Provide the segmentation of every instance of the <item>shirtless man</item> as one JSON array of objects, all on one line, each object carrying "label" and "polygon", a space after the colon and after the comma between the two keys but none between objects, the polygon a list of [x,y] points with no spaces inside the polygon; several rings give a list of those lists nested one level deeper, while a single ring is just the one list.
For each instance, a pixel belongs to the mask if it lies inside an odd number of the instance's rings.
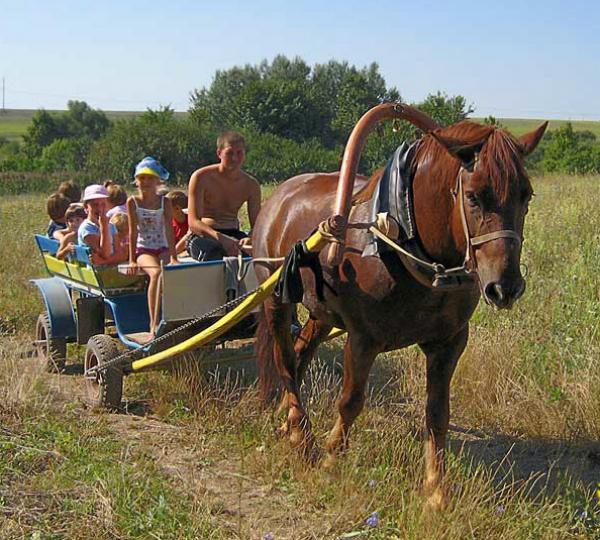
[{"label": "shirtless man", "polygon": [[221,259],[225,256],[236,256],[250,241],[247,234],[239,229],[238,211],[246,202],[251,227],[253,227],[260,210],[261,200],[260,186],[256,180],[241,169],[245,156],[245,141],[238,132],[229,131],[220,135],[217,140],[217,153],[220,163],[204,167],[195,171],[190,178],[188,194],[188,222],[191,233],[187,245],[188,251],[193,258],[201,261]]}]

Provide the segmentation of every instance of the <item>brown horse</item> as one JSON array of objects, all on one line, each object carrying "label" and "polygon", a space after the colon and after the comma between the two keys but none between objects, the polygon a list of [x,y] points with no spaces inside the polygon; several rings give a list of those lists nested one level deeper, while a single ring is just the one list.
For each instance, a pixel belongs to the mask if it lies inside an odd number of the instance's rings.
[{"label": "brown horse", "polygon": [[[532,187],[523,166],[524,158],[536,148],[548,123],[517,139],[499,128],[466,121],[435,131],[419,140],[413,160],[414,210],[417,230],[428,257],[448,268],[465,263],[476,278],[474,287],[439,292],[417,281],[397,253],[387,251],[378,256],[361,257],[368,238],[365,229],[349,229],[341,264],[328,267],[325,249],[320,256],[325,281],[324,300],[317,299],[314,274],[303,268],[304,304],[311,315],[295,344],[289,332],[294,306],[272,297],[264,304],[256,335],[261,389],[267,400],[282,383],[285,393],[283,402],[289,409],[285,429],[293,444],[309,450],[314,445],[309,422],[299,394],[300,381],[316,349],[334,326],[345,329],[348,333],[344,351],[344,374],[337,419],[325,445],[331,459],[347,449],[349,429],[363,408],[365,385],[376,354],[418,344],[427,359],[426,448],[426,472],[424,487],[432,506],[441,506],[446,498],[441,484],[444,468],[444,449],[449,420],[449,385],[457,363],[467,343],[469,322],[481,296],[496,308],[510,308],[526,288],[520,269],[521,239]],[[333,214],[339,173],[298,175],[280,185],[265,204],[252,233],[254,257],[279,257],[288,253],[295,242],[308,237],[318,224]],[[349,222],[368,222],[367,204],[354,204]],[[370,180],[357,179],[357,189],[367,192],[381,171]],[[268,277],[271,270],[259,265],[256,269],[260,282]]]}]

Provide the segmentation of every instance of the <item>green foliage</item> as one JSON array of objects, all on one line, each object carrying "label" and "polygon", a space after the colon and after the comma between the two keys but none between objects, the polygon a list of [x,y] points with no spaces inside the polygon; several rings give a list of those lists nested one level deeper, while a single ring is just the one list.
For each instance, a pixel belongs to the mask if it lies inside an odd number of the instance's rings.
[{"label": "green foliage", "polygon": [[51,144],[43,148],[40,163],[40,168],[45,171],[75,171],[83,169],[87,159],[88,154],[93,143],[93,141],[88,135],[76,138],[62,138],[54,140]]},{"label": "green foliage", "polygon": [[264,60],[259,66],[235,67],[225,71],[218,71],[210,87],[196,90],[192,93],[191,117],[200,125],[210,124],[221,130],[226,129],[253,130],[291,139],[300,142],[316,137],[324,147],[331,148],[344,143],[356,121],[369,108],[385,100],[398,99],[400,94],[394,89],[388,89],[376,63],[361,69],[334,61],[311,68],[300,58],[289,59],[279,54],[270,64]]},{"label": "green foliage", "polygon": [[430,116],[441,125],[445,127],[451,125],[467,118],[474,110],[473,105],[468,105],[464,97],[459,95],[450,97],[445,93],[438,91],[437,93],[428,95],[424,101],[416,105],[416,107]]},{"label": "green foliage", "polygon": [[565,125],[546,135],[544,142],[532,158],[532,164],[541,171],[550,173],[561,172],[572,174],[583,174],[600,172],[600,144],[593,133],[589,131],[575,131],[570,122]]},{"label": "green foliage", "polygon": [[166,107],[155,111],[149,110],[140,117],[116,122],[103,138],[93,145],[87,161],[87,169],[105,177],[125,179],[132,178],[135,164],[146,155],[153,155],[169,170],[176,181],[186,181],[196,168],[215,160],[215,145],[216,133],[209,128],[202,128],[189,120],[179,120],[172,109]]},{"label": "green foliage", "polygon": [[247,135],[248,150],[246,162],[244,168],[262,183],[280,182],[286,179],[299,174],[312,171],[331,172],[339,169],[342,152],[341,148],[330,150],[323,148],[317,139],[312,139],[302,142],[298,142],[272,134],[252,132]]},{"label": "green foliage", "polygon": [[68,111],[58,114],[52,114],[42,109],[38,110],[34,115],[30,126],[23,137],[25,154],[29,157],[38,157],[42,154],[43,150],[57,140],[62,139],[84,139],[96,140],[104,134],[110,125],[110,121],[102,111],[92,109],[87,103],[79,101],[68,101]]}]

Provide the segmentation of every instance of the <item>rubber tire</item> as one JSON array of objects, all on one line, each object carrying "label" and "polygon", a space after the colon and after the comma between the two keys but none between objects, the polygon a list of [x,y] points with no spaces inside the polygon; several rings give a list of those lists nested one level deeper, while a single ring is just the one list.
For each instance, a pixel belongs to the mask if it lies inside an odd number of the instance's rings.
[{"label": "rubber tire", "polygon": [[[88,401],[92,407],[105,409],[114,411],[119,410],[123,391],[123,371],[116,367],[112,367],[97,374],[96,378],[90,378],[86,376],[86,388]],[[96,365],[101,365],[117,356],[121,353],[118,341],[107,335],[99,334],[91,337],[87,344],[84,362],[84,373]]]},{"label": "rubber tire", "polygon": [[65,338],[51,338],[51,329],[48,314],[44,312],[38,316],[36,324],[36,346],[38,359],[44,364],[45,369],[49,372],[59,373],[63,371],[66,363],[67,344]]}]

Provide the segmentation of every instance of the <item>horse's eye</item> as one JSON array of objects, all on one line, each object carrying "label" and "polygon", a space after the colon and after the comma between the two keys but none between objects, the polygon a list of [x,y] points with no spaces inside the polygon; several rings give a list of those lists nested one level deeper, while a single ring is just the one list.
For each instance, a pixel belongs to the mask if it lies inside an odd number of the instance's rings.
[{"label": "horse's eye", "polygon": [[474,192],[470,191],[466,193],[466,197],[470,205],[476,206],[479,205],[479,200],[477,196]]}]

